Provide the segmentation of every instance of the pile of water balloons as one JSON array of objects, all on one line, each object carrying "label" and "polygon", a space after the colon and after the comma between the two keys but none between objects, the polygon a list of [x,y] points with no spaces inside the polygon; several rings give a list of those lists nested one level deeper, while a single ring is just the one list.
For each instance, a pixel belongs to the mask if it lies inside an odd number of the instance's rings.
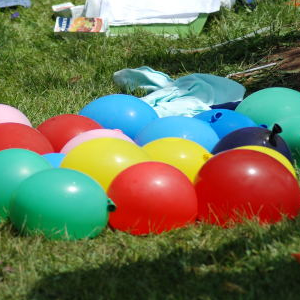
[{"label": "pile of water balloons", "polygon": [[78,114],[63,114],[49,118],[33,129],[30,121],[20,110],[5,104],[0,104],[0,222],[9,219],[20,232],[28,234],[41,233],[49,239],[78,239],[96,237],[109,222],[110,228],[138,235],[152,233],[156,234],[195,223],[197,220],[226,227],[250,219],[257,219],[261,224],[279,222],[283,217],[294,218],[300,212],[300,191],[294,165],[300,163],[300,92],[285,88],[266,88],[250,95],[241,102],[234,111],[226,109],[214,109],[200,113],[194,117],[175,116],[159,118],[154,109],[137,97],[122,94],[108,95],[94,100],[81,109]]}]

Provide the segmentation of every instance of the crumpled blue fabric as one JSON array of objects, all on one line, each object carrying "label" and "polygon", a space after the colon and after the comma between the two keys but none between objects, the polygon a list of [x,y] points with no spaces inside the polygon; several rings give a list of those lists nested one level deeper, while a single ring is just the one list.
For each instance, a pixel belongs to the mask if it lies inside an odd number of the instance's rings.
[{"label": "crumpled blue fabric", "polygon": [[210,110],[212,105],[217,105],[224,104],[228,102],[236,102],[242,100],[246,91],[244,86],[230,79],[210,74],[195,73],[190,75],[183,76],[175,80],[169,77],[167,74],[154,70],[147,66],[143,66],[135,69],[125,69],[115,72],[113,76],[114,82],[121,88],[131,92],[139,88],[145,90],[147,95],[140,98],[154,108],[160,117],[173,116],[186,116],[191,117],[205,110]]}]

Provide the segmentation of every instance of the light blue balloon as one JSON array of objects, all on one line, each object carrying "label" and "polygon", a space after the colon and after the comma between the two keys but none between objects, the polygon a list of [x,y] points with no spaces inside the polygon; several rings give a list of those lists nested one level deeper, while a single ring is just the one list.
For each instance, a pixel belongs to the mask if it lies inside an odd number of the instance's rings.
[{"label": "light blue balloon", "polygon": [[217,134],[220,139],[232,132],[239,129],[246,127],[257,127],[258,125],[250,118],[242,114],[232,110],[224,109],[213,109],[206,111],[202,112],[194,116],[194,118],[204,121],[208,122]]},{"label": "light blue balloon", "polygon": [[184,138],[193,141],[199,144],[210,152],[213,148],[219,141],[219,137],[208,123],[204,121],[193,118],[181,116],[170,116],[157,119],[150,123],[136,136],[135,141],[138,145],[142,146],[154,140],[167,137],[177,137]]},{"label": "light blue balloon", "polygon": [[50,153],[42,155],[52,166],[56,168],[60,167],[60,165],[62,161],[66,154],[60,153]]},{"label": "light blue balloon", "polygon": [[86,116],[102,125],[104,128],[111,129],[120,129],[131,138],[134,139],[137,133],[152,121],[158,118],[156,111],[148,104],[136,97],[130,95],[120,94],[112,94],[96,99],[85,106],[79,113],[79,115]]}]

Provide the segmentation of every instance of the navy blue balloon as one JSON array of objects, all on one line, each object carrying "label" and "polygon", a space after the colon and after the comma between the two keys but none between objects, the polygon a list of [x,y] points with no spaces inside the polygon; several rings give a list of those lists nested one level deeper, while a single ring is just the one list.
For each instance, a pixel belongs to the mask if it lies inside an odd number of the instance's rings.
[{"label": "navy blue balloon", "polygon": [[137,133],[149,123],[158,118],[156,111],[147,103],[134,96],[122,94],[113,94],[111,95],[103,96],[87,104],[78,114],[92,119],[100,124],[107,129],[120,129],[131,138],[134,139]]},{"label": "navy blue balloon", "polygon": [[42,155],[52,166],[56,168],[60,167],[60,165],[63,159],[66,155],[67,154],[59,153],[49,153]]},{"label": "navy blue balloon", "polygon": [[286,142],[279,135],[282,131],[281,127],[276,123],[271,130],[261,127],[248,127],[236,130],[230,133],[221,139],[215,146],[212,150],[212,154],[216,154],[220,152],[242,146],[252,145],[263,146],[268,147],[275,150],[279,152],[289,159],[293,164],[293,160],[291,152]]},{"label": "navy blue balloon", "polygon": [[136,136],[135,141],[138,145],[142,146],[154,140],[167,137],[178,137],[188,139],[193,141],[199,144],[210,152],[219,140],[218,136],[208,123],[197,119],[188,117],[180,116],[170,116],[157,119],[150,123]]},{"label": "navy blue balloon", "polygon": [[237,106],[242,102],[240,101],[236,101],[234,102],[228,102],[220,104],[211,105],[210,108],[213,109],[224,109],[235,110]]},{"label": "navy blue balloon", "polygon": [[232,110],[224,109],[213,109],[211,110],[205,111],[201,113],[194,116],[194,118],[208,122],[218,135],[220,139],[231,132],[241,128],[248,127],[256,127],[257,125],[252,119],[242,114]]}]

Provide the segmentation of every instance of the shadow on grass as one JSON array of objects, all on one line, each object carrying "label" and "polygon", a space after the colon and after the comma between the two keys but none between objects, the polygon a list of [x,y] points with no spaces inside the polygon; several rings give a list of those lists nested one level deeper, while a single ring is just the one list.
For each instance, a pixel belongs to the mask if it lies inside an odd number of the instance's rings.
[{"label": "shadow on grass", "polygon": [[[187,71],[196,71],[200,68],[205,72],[217,71],[222,65],[239,64],[243,62],[248,63],[256,63],[263,57],[275,51],[279,46],[289,46],[295,43],[299,43],[300,33],[298,30],[294,30],[283,35],[279,35],[275,33],[267,35],[259,35],[242,40],[229,43],[221,47],[211,49],[207,51],[196,53],[191,53],[185,54],[181,53],[171,54],[166,54],[165,60],[158,57],[156,58],[148,55],[144,57],[142,53],[140,53],[140,58],[144,59],[145,63],[150,63],[158,67],[160,63],[170,63],[167,59],[171,56],[172,58],[172,67],[182,69],[183,64],[187,69]],[[195,65],[195,57],[199,59],[198,64]],[[133,62],[138,57],[134,56],[132,59]],[[178,71],[178,69],[174,69],[174,71]]]},{"label": "shadow on grass", "polygon": [[[168,70],[169,75],[181,73],[212,73],[224,77],[231,73],[231,68],[235,69],[239,65],[245,65],[244,70],[254,66],[268,64],[264,60],[269,54],[278,52],[283,47],[299,47],[300,31],[294,30],[284,35],[277,35],[276,33],[268,35],[259,35],[240,41],[233,42],[218,48],[213,48],[205,52],[193,53],[169,53],[159,50],[143,54],[142,50],[138,52],[133,51],[132,56],[127,58],[129,65],[134,67],[139,65],[142,60],[144,65],[150,65],[153,69],[164,70]],[[291,88],[299,90],[299,74],[288,74],[274,70],[268,69],[264,69],[259,75],[255,75],[255,80],[248,82],[242,79],[235,79],[246,86],[248,94],[263,88],[274,86],[279,86]]]},{"label": "shadow on grass", "polygon": [[[274,258],[259,255],[259,249],[263,243],[264,236],[259,238],[255,237],[252,240],[256,252],[248,257],[244,246],[248,243],[246,238],[241,237],[220,247],[216,251],[200,250],[195,250],[188,252],[177,250],[150,261],[142,259],[120,266],[113,262],[107,262],[96,268],[87,270],[83,269],[70,272],[52,274],[42,279],[28,294],[27,300],[46,300],[50,299],[69,300],[128,299],[132,300],[149,299],[176,299],[180,300],[213,299],[299,299],[300,291],[300,265],[289,256],[279,255]],[[279,233],[284,242],[288,243],[290,237],[284,230]],[[274,231],[274,236],[270,235],[270,241],[278,235]]]},{"label": "shadow on grass", "polygon": [[181,256],[174,254],[151,261],[140,261],[120,267],[116,267],[112,264],[107,263],[96,269],[82,270],[66,273],[54,274],[43,279],[38,283],[28,296],[27,300],[44,300],[48,299],[71,300],[128,299],[132,300],[149,299],[263,299],[299,299],[300,287],[300,267],[296,262],[276,261],[270,261],[261,269],[258,265],[252,269],[231,271],[225,267],[219,267],[206,272],[201,270],[209,267],[203,260],[203,253],[195,252],[187,257],[194,263],[185,265],[181,260]]}]

